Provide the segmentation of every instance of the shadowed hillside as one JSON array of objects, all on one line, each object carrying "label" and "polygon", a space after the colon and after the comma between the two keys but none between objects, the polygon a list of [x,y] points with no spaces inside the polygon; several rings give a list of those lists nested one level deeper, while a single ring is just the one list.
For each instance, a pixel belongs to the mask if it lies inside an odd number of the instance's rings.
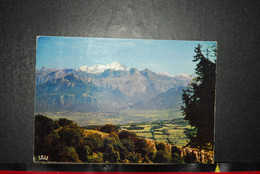
[{"label": "shadowed hillside", "polygon": [[[108,124],[101,126],[92,126],[91,129],[85,129],[79,126],[74,122],[70,120],[62,118],[54,120],[42,115],[36,115],[35,120],[35,145],[34,154],[36,157],[42,155],[48,156],[49,161],[62,162],[78,162],[101,163],[176,163],[185,163],[190,154],[184,150],[178,148],[172,144],[154,141],[139,137],[134,133],[124,130],[120,130],[118,126]],[[196,159],[192,162],[202,162]],[[203,160],[207,162],[213,162],[211,161]]]}]

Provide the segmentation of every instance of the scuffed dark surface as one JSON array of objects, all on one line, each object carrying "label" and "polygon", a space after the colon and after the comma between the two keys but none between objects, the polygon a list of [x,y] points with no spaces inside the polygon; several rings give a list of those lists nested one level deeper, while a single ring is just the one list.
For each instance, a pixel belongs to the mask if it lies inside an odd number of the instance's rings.
[{"label": "scuffed dark surface", "polygon": [[90,0],[0,0],[0,19],[1,23],[0,34],[0,109],[0,138],[0,163],[31,163],[33,154],[34,101],[36,37],[40,35],[63,36],[106,37],[153,39],[201,40],[218,41],[217,83],[216,128],[216,140],[215,161],[220,162],[260,162],[259,142],[260,138],[259,99],[259,29],[259,1],[255,0],[250,1],[236,0],[229,1],[221,0],[160,0],[99,0],[95,1]]}]

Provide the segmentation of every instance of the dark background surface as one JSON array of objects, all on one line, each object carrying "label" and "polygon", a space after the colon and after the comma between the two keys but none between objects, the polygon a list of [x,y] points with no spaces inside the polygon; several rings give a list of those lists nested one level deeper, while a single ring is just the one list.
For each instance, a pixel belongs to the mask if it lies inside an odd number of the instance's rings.
[{"label": "dark background surface", "polygon": [[34,107],[34,89],[36,45],[36,37],[40,35],[57,36],[72,36],[95,37],[152,39],[196,40],[213,41],[218,41],[217,77],[216,96],[215,162],[260,162],[260,153],[259,142],[260,138],[259,99],[259,62],[260,57],[259,50],[259,13],[260,1],[254,0],[249,1],[245,0],[128,0],[0,0],[0,19],[1,23],[0,34],[0,138],[0,163],[32,163],[33,151]]}]

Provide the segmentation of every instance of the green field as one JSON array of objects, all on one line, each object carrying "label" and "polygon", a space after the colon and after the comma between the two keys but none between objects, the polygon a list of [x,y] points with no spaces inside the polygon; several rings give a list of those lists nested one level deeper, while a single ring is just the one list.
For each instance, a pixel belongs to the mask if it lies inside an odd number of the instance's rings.
[{"label": "green field", "polygon": [[67,111],[59,112],[51,112],[41,113],[53,119],[66,118],[75,121],[79,126],[100,125],[109,124],[120,125],[121,129],[126,129],[137,134],[139,137],[143,137],[148,139],[152,139],[163,142],[169,142],[173,143],[177,146],[183,146],[188,143],[188,139],[185,134],[184,131],[191,128],[187,121],[183,120],[183,117],[180,111],[171,109],[165,110],[132,110],[127,110],[115,112],[101,113],[94,113],[72,112],[65,112]]},{"label": "green field", "polygon": [[157,121],[140,123],[136,124],[131,124],[121,125],[121,129],[125,129],[135,133],[140,137],[143,137],[149,139],[153,139],[157,141],[164,142],[170,142],[176,145],[177,146],[181,147],[187,144],[189,140],[187,136],[185,135],[184,131],[187,129],[193,128],[188,124],[189,123],[181,118],[175,118],[177,119],[167,120]]}]

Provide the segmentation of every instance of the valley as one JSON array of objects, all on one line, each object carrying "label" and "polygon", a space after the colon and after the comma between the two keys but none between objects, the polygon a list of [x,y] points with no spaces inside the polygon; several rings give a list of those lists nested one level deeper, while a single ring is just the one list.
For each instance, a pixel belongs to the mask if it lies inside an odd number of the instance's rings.
[{"label": "valley", "polygon": [[140,71],[135,68],[128,68],[114,61],[113,63],[105,65],[95,65],[94,67],[82,66],[79,70],[69,69],[44,68],[37,70],[36,77],[36,113],[45,115],[54,120],[65,118],[75,122],[82,127],[92,127],[110,124],[119,126],[121,130],[127,130],[134,133],[139,137],[158,141],[159,142],[173,143],[177,146],[181,147],[187,144],[188,140],[185,134],[185,130],[191,128],[187,121],[183,121],[183,116],[180,110],[182,104],[182,94],[191,80],[191,77],[185,74],[176,75],[172,75],[165,73],[157,73],[150,70],[146,69]]},{"label": "valley", "polygon": [[170,120],[183,117],[180,111],[176,109],[158,110],[135,110],[127,109],[129,110],[125,110],[114,112],[78,112],[74,111],[74,112],[69,111],[53,112],[41,112],[41,114],[43,114],[53,119],[66,118],[74,121],[78,123],[80,125],[78,126],[98,125],[111,124],[118,125],[145,122],[151,122],[161,120]]},{"label": "valley", "polygon": [[131,132],[136,133],[138,137],[155,140],[159,142],[172,143],[176,146],[178,147],[182,147],[186,145],[189,141],[189,138],[185,135],[185,130],[190,129],[192,128],[187,121],[183,120],[183,118],[174,118],[176,119],[168,120],[163,120],[159,121],[147,122],[131,124],[121,125],[121,129],[125,129]]},{"label": "valley", "polygon": [[172,143],[178,147],[182,147],[188,143],[188,137],[186,136],[184,130],[192,128],[187,121],[183,120],[183,117],[180,111],[176,109],[158,110],[132,110],[128,109],[123,111],[107,113],[94,113],[72,112],[68,111],[58,112],[48,112],[42,113],[55,120],[57,120],[60,118],[64,118],[75,121],[79,126],[87,128],[89,127],[98,126],[109,124],[118,125],[121,130],[127,130],[131,132],[136,133],[138,137],[154,140],[161,142]]}]

